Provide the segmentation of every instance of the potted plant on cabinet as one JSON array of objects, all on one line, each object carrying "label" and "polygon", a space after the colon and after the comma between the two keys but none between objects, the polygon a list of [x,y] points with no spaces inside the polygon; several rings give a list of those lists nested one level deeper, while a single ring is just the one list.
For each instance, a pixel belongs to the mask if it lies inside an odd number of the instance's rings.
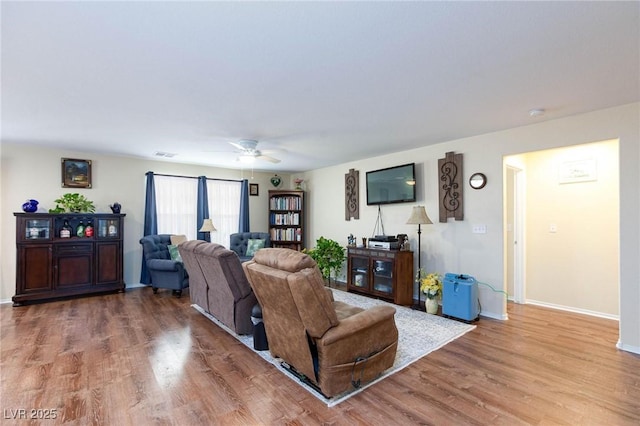
[{"label": "potted plant on cabinet", "polygon": [[50,209],[48,213],[63,213],[67,212],[78,213],[95,213],[95,207],[92,201],[88,200],[85,196],[77,193],[67,193],[55,200],[56,206],[54,209]]}]

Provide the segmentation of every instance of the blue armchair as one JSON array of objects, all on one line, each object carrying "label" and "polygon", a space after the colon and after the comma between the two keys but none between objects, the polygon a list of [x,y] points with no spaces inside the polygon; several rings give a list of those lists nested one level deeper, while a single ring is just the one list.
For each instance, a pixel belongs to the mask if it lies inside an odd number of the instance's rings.
[{"label": "blue armchair", "polygon": [[264,247],[271,247],[270,234],[265,232],[243,232],[241,233],[235,233],[230,235],[230,242],[229,249],[236,253],[242,262],[253,259],[253,255],[247,255],[247,251],[249,240],[265,240]]},{"label": "blue armchair", "polygon": [[176,296],[180,297],[183,289],[189,287],[189,282],[188,275],[182,262],[171,258],[169,247],[171,244],[171,234],[161,234],[157,235],[148,235],[139,240],[143,247],[143,254],[151,279],[151,284],[154,293],[157,293],[158,288],[171,289]]}]

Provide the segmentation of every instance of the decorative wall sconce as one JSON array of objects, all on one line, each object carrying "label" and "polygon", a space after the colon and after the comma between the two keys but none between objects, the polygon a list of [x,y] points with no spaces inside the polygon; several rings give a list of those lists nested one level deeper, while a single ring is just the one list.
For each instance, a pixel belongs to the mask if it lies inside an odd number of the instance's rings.
[{"label": "decorative wall sconce", "polygon": [[453,217],[456,220],[463,220],[463,202],[462,193],[463,187],[462,178],[463,174],[462,163],[463,158],[462,154],[454,154],[454,152],[447,152],[445,158],[438,160],[439,174],[439,196],[440,200],[439,207],[439,222],[446,223],[449,217]]},{"label": "decorative wall sconce", "polygon": [[349,173],[345,174],[345,220],[349,222],[351,218],[359,219],[359,171],[350,168]]}]

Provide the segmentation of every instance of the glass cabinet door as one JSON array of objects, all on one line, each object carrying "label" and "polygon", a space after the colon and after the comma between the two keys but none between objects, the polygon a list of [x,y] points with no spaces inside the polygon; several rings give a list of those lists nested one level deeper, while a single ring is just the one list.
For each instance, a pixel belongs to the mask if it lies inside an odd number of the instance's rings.
[{"label": "glass cabinet door", "polygon": [[27,219],[23,221],[24,225],[24,238],[30,240],[46,240],[50,239],[50,233],[51,223],[49,219]]},{"label": "glass cabinet door", "polygon": [[389,296],[393,294],[393,261],[384,259],[372,258],[373,266],[373,291],[384,294],[385,296]]},{"label": "glass cabinet door", "polygon": [[99,218],[98,221],[98,225],[97,230],[99,238],[118,238],[120,235],[120,223],[119,219],[105,218]]},{"label": "glass cabinet door", "polygon": [[367,288],[369,276],[368,271],[368,258],[357,257],[352,258],[351,272],[351,280],[352,286],[360,288]]}]

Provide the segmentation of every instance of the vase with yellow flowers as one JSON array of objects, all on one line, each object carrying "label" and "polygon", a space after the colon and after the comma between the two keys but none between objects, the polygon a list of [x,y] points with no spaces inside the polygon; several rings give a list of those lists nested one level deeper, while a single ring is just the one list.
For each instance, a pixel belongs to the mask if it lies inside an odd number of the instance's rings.
[{"label": "vase with yellow flowers", "polygon": [[420,291],[426,295],[425,306],[427,313],[434,314],[438,313],[438,300],[442,293],[442,277],[437,273],[431,273],[427,274],[424,270],[420,269],[417,274],[416,279],[420,287]]}]

